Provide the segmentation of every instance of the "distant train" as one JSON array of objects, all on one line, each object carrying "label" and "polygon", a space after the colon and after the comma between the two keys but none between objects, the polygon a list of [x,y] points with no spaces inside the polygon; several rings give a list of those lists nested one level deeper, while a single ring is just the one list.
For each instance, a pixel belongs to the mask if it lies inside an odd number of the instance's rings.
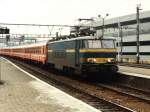
[{"label": "distant train", "polygon": [[117,50],[115,44],[115,39],[112,38],[98,39],[92,36],[84,36],[86,37],[81,37],[69,39],[53,41],[51,41],[40,43],[36,43],[27,45],[23,45],[11,47],[1,48],[0,50],[0,54],[6,56],[23,59],[24,60],[29,60],[37,62],[44,64],[47,64],[52,67],[63,70],[64,71],[70,71],[75,72],[80,74],[88,72],[97,72],[102,71],[117,72],[118,70],[117,64],[116,62]]}]

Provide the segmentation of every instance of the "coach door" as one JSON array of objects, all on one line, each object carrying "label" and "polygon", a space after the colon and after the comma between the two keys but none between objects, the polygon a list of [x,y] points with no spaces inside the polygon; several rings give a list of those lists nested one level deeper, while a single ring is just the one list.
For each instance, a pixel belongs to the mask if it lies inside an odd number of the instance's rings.
[{"label": "coach door", "polygon": [[76,40],[75,49],[75,65],[78,66],[79,66],[80,62],[79,54],[80,44],[80,40]]}]

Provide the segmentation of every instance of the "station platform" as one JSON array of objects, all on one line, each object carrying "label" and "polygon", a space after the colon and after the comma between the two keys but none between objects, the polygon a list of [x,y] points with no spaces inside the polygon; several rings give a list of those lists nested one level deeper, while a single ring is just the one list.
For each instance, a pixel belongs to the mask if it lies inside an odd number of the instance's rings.
[{"label": "station platform", "polygon": [[145,68],[147,69],[134,67],[124,66],[120,66],[119,64],[119,73],[132,76],[139,77],[143,78],[150,79],[150,69],[149,69]]},{"label": "station platform", "polygon": [[26,72],[6,59],[2,58],[1,61],[1,80],[5,83],[0,85],[0,112],[100,112],[100,111],[79,100],[74,98],[71,96],[52,86],[46,83]]}]

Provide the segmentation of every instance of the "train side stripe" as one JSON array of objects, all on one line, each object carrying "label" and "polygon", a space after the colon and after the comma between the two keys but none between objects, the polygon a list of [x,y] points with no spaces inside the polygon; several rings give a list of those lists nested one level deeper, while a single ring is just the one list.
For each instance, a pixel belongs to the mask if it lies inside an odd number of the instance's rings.
[{"label": "train side stripe", "polygon": [[48,50],[48,52],[53,52],[53,50]]},{"label": "train side stripe", "polygon": [[73,53],[75,52],[75,49],[67,49],[66,52]]},{"label": "train side stripe", "polygon": [[82,53],[87,52],[117,52],[117,50],[115,49],[81,49],[78,51]]}]

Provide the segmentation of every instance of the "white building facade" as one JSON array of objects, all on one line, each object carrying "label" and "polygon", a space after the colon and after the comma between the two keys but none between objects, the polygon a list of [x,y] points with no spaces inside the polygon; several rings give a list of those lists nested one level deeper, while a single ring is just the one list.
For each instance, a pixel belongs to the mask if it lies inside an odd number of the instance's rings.
[{"label": "white building facade", "polygon": [[[116,37],[117,42],[116,44],[118,48],[118,61],[131,62],[136,62],[137,60],[137,29],[136,31],[137,25],[136,18],[136,14],[130,14],[132,15],[121,16],[123,17],[118,17],[110,19],[106,19],[104,22],[104,37],[111,36]],[[139,62],[142,63],[150,63],[150,11],[145,11],[147,12],[141,12],[139,16],[140,20],[139,29],[139,39],[140,43],[139,50]],[[102,36],[103,22],[101,18],[99,18],[99,21],[93,21],[89,24],[88,25],[86,24],[88,26],[92,25],[96,31],[96,35],[100,37]],[[85,28],[85,27],[79,30],[84,30],[88,28],[90,29],[89,27]],[[122,36],[122,40],[121,38]]]}]

